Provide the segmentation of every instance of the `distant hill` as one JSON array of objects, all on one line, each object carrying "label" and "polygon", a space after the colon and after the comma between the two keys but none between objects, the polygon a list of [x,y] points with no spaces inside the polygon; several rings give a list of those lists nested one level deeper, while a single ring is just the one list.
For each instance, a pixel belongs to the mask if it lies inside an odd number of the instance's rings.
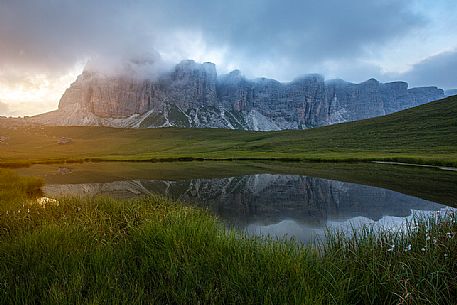
[{"label": "distant hill", "polygon": [[457,89],[449,89],[444,91],[445,96],[450,96],[457,95]]},{"label": "distant hill", "polygon": [[404,152],[419,152],[434,151],[438,154],[446,152],[457,154],[457,96],[452,96],[447,98],[381,117],[355,122],[341,124],[304,131],[301,135],[295,132],[284,132],[282,136],[276,135],[271,145],[277,148],[280,143],[300,143],[300,148],[307,150],[306,145],[314,146],[313,150],[341,150]]},{"label": "distant hill", "polygon": [[126,72],[114,75],[86,69],[66,91],[60,101],[58,110],[33,118],[37,122],[51,125],[74,126],[151,127],[172,127],[221,128],[263,131],[293,129],[305,129],[385,115],[445,97],[443,90],[433,87],[408,88],[407,82],[380,83],[373,78],[357,85],[343,80],[326,80],[320,75],[314,74],[301,76],[286,84],[267,78],[246,79],[238,69],[224,75],[218,75],[214,64],[208,63],[199,64],[188,59],[176,65],[172,71],[149,76],[143,73],[135,73],[134,69],[140,69],[137,64],[126,64]]}]

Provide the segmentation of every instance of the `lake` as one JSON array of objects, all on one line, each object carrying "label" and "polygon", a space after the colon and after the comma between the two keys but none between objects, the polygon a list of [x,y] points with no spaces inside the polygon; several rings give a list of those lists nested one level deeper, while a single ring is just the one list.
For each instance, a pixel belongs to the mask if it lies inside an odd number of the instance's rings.
[{"label": "lake", "polygon": [[228,226],[243,230],[249,234],[294,239],[307,243],[324,236],[326,228],[335,228],[347,231],[365,225],[395,229],[400,228],[416,214],[427,215],[455,207],[457,195],[457,173],[446,172],[438,169],[416,168],[384,164],[334,164],[263,162],[174,162],[168,163],[92,163],[57,165],[37,165],[17,171],[21,174],[39,176],[45,179],[46,185],[42,188],[45,195],[54,198],[64,196],[89,196],[106,195],[118,198],[128,198],[153,194],[158,194],[206,208],[216,215]]}]

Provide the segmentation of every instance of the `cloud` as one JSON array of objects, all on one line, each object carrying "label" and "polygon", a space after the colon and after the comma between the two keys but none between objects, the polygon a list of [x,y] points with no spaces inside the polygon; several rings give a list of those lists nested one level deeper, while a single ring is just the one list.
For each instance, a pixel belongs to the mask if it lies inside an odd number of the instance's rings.
[{"label": "cloud", "polygon": [[132,78],[145,79],[156,79],[164,72],[168,71],[171,67],[163,61],[159,53],[153,50],[152,52],[138,53],[132,53],[125,57],[100,55],[94,57],[89,60],[85,66],[84,70],[89,71],[97,72],[111,76],[124,76]]},{"label": "cloud", "polygon": [[[84,60],[100,52],[107,54],[114,52],[121,53],[123,48],[128,48],[132,45],[127,44],[132,35],[121,26],[117,25],[116,18],[119,8],[107,5],[99,8],[92,2],[79,3],[72,1],[54,1],[50,0],[36,1],[17,1],[8,0],[0,2],[0,39],[2,43],[0,47],[0,67],[14,67],[16,71],[27,71],[34,70],[43,73],[63,72],[70,68],[78,61]],[[122,22],[122,18],[117,21]]]},{"label": "cloud", "polygon": [[325,60],[343,60],[361,55],[367,47],[380,45],[392,39],[406,34],[411,30],[424,24],[424,18],[410,9],[409,1],[388,0],[370,1],[363,0],[343,1],[338,0],[312,1],[243,0],[223,1],[200,0],[188,1],[171,0],[141,1],[101,0],[96,2],[87,0],[78,1],[60,0],[23,1],[4,0],[0,4],[0,66],[13,66],[17,69],[35,69],[44,72],[63,72],[76,62],[96,55],[111,56],[116,55],[123,56],[132,52],[147,52],[156,49],[162,53],[171,49],[183,57],[193,56],[187,52],[189,43],[179,40],[179,34],[185,32],[193,39],[202,38],[208,52],[212,49],[224,49],[226,62],[235,62],[243,69],[255,71],[255,67],[269,65],[278,59],[293,77],[297,69],[305,69]]},{"label": "cloud", "polygon": [[[205,0],[188,8],[196,21],[192,26],[202,29],[204,37],[210,45],[222,45],[228,47],[230,56],[241,65],[250,68],[270,63],[279,62],[276,66],[276,70],[285,70],[292,75],[318,69],[322,62],[328,60],[346,60],[356,58],[364,54],[367,48],[374,46],[381,46],[386,42],[406,34],[413,29],[423,26],[426,22],[423,17],[410,11],[407,1],[368,1],[364,0],[344,1],[337,0],[317,1],[268,1],[232,1],[219,9],[223,14],[210,7],[206,10],[199,11],[199,7],[205,7]],[[184,21],[189,13],[183,13],[181,17]],[[171,1],[177,6],[177,1]]]},{"label": "cloud", "polygon": [[0,102],[0,116],[5,116],[9,114],[9,109],[8,104],[4,103],[1,100]]},{"label": "cloud", "polygon": [[[172,63],[186,58],[216,62],[220,74],[239,67],[247,77],[264,76],[286,81],[305,73],[322,73],[328,76],[359,82],[374,77],[385,80],[398,76],[383,73],[386,62],[402,62],[404,67],[420,58],[437,52],[425,48],[418,53],[416,43],[424,29],[444,33],[442,28],[454,25],[455,10],[445,8],[452,0],[438,0],[430,4],[421,0],[326,0],[316,1],[294,0],[120,0],[41,0],[37,1],[19,0],[0,0],[0,94],[0,99],[17,113],[19,102],[35,104],[29,109],[36,109],[36,105],[49,105],[45,110],[57,106],[58,99],[71,81],[64,84],[62,79],[74,74],[74,67],[91,60],[91,64],[108,71],[117,71],[126,64],[138,74],[152,77]],[[441,72],[428,73],[433,65],[424,63],[413,66],[410,74],[403,75],[415,84],[435,84],[446,87],[452,85],[452,76],[444,63]],[[15,102],[4,97],[14,90],[22,94]],[[130,60],[141,58],[147,69]],[[395,47],[401,49],[401,60],[395,57]],[[27,92],[37,98],[33,100],[23,99]],[[394,64],[390,64],[388,71],[399,71]],[[447,49],[457,46],[449,39]],[[441,22],[439,28],[431,25],[437,20]],[[36,110],[19,110],[30,115]],[[431,31],[426,37],[436,37]],[[433,44],[429,41],[441,51],[441,44]],[[425,78],[433,74],[438,78]]]},{"label": "cloud", "polygon": [[439,87],[448,89],[453,88],[457,88],[457,78],[456,74],[457,68],[457,49],[455,50],[441,53],[437,55],[429,57],[418,63],[412,66],[412,68],[407,72],[398,76],[407,81],[412,85],[417,86],[423,86],[434,85]]}]

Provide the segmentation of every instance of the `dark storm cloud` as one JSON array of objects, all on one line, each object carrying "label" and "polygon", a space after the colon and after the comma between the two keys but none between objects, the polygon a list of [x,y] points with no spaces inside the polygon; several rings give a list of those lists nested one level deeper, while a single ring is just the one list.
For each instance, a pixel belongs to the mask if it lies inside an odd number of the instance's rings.
[{"label": "dark storm cloud", "polygon": [[411,70],[406,73],[399,75],[413,86],[422,86],[433,85],[448,89],[453,88],[457,88],[457,50],[452,50],[454,51],[444,52],[428,58],[414,65]]},{"label": "dark storm cloud", "polygon": [[302,69],[325,60],[339,60],[357,57],[363,53],[366,47],[380,45],[402,35],[406,35],[410,30],[424,23],[423,18],[409,10],[408,1],[388,0],[367,1],[363,0],[343,1],[339,0],[313,1],[294,0],[288,1],[258,0],[213,1],[209,0],[180,1],[176,0],[136,1],[93,1],[39,0],[35,1],[13,0],[0,0],[0,67],[10,67],[50,71],[66,69],[76,61],[95,54],[122,55],[151,51],[153,47],[161,52],[161,43],[176,44],[177,49],[182,48],[178,41],[166,41],[174,39],[173,33],[180,31],[200,32],[208,46],[216,48],[222,46],[228,49],[228,59],[248,69],[265,60],[273,62],[279,58],[292,66]]}]

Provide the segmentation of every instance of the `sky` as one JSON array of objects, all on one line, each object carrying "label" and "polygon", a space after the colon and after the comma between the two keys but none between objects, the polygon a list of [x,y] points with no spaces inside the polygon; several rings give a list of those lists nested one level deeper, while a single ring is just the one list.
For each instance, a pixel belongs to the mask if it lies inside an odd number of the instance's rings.
[{"label": "sky", "polygon": [[206,0],[0,0],[0,115],[16,116],[36,114],[55,109],[62,94],[83,70],[87,62],[97,60],[110,67],[125,59],[151,55],[164,66],[170,66],[184,59],[193,59],[200,62],[210,61],[216,63],[219,75],[238,68],[248,78],[267,77],[287,82],[302,74],[321,73],[328,79],[339,78],[354,82],[375,78],[383,82],[401,80],[409,82],[411,87],[431,85],[446,89],[457,87],[457,1],[453,0],[236,0],[228,1]]}]

